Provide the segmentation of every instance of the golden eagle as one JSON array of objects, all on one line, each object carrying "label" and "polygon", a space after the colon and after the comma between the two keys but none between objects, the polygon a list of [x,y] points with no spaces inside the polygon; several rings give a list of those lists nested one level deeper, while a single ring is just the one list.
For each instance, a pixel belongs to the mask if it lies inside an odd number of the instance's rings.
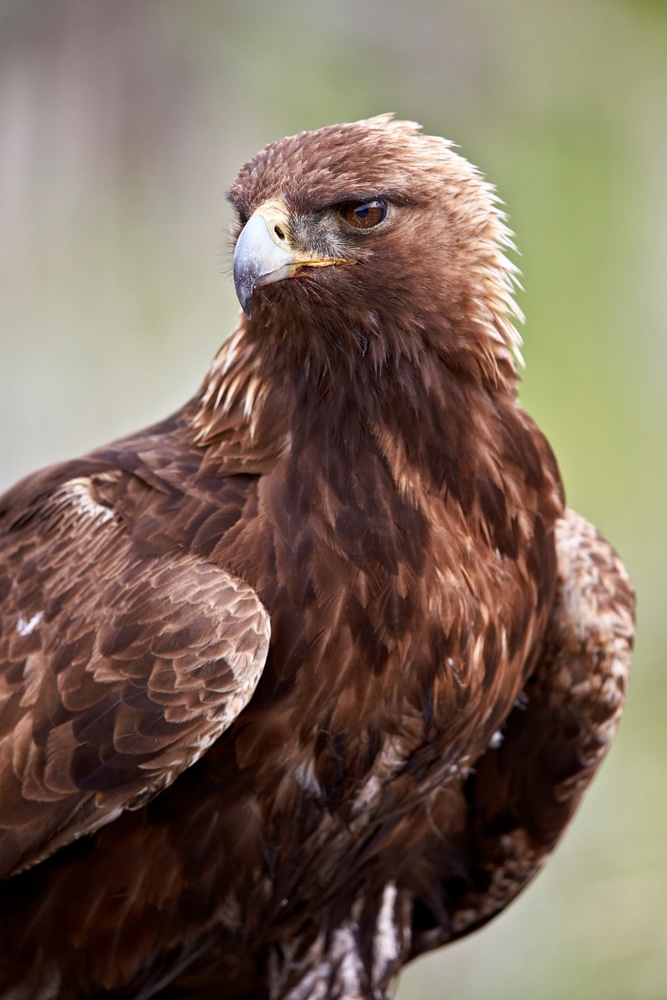
[{"label": "golden eagle", "polygon": [[446,141],[385,115],[286,138],[269,145],[242,168],[229,193],[234,212],[234,281],[244,312],[193,399],[167,420],[90,454],[29,476],[0,500],[0,992],[10,998],[379,999],[407,960],[479,927],[515,897],[553,850],[614,735],[624,699],[633,633],[633,591],[610,544],[565,505],[557,465],[543,434],[517,404],[514,269],[503,252],[512,242],[491,187]]}]

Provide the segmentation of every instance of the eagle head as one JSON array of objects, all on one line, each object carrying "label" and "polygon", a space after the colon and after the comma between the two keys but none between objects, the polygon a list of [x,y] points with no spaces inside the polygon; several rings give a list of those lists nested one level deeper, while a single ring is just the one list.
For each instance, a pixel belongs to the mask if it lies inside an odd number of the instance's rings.
[{"label": "eagle head", "polygon": [[385,115],[353,123],[330,126],[273,142],[242,167],[228,194],[236,213],[233,266],[236,291],[251,330],[269,341],[272,335],[288,352],[301,342],[300,360],[305,352],[347,352],[354,359],[366,355],[376,368],[406,353],[418,363],[422,353],[434,350],[458,371],[474,370],[493,383],[514,381],[520,340],[511,319],[522,318],[512,296],[517,271],[503,251],[514,246],[492,186],[444,139],[422,134],[418,125]]}]

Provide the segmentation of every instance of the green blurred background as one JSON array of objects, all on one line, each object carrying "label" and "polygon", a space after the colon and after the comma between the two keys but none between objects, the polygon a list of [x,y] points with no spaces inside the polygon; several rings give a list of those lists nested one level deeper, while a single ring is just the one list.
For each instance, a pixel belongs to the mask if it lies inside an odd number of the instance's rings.
[{"label": "green blurred background", "polygon": [[639,590],[640,627],[630,699],[618,741],[561,849],[533,887],[488,929],[409,968],[397,989],[400,1000],[630,1000],[667,998],[667,688],[662,662],[667,630],[667,530],[667,5],[660,0],[476,0],[217,2],[210,0],[0,0],[0,487],[41,464],[68,457],[171,412],[193,392],[238,311],[229,276],[224,193],[238,166],[267,141],[295,131],[390,110],[423,123],[427,131],[451,137],[499,188],[517,235],[526,292],[519,298],[526,315],[523,402],[546,430],[560,460],[571,503],[608,533],[624,558]]}]

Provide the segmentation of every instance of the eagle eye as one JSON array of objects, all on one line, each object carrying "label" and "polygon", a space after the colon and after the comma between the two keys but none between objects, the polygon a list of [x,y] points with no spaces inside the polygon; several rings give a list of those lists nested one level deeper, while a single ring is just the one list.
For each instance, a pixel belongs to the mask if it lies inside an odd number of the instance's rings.
[{"label": "eagle eye", "polygon": [[340,206],[340,213],[345,222],[357,229],[369,229],[375,227],[385,220],[388,210],[387,204],[382,199],[376,199],[366,202],[346,202]]}]

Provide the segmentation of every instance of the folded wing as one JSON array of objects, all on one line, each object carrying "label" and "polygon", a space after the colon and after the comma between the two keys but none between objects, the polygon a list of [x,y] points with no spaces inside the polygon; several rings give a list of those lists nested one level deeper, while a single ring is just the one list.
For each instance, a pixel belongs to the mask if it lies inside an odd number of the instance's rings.
[{"label": "folded wing", "polygon": [[435,860],[435,868],[455,873],[435,883],[417,907],[413,946],[415,954],[473,931],[507,905],[534,876],[558,842],[611,743],[620,719],[627,685],[634,632],[634,592],[627,573],[610,544],[584,519],[569,509],[556,526],[558,577],[556,597],[541,659],[497,740],[477,762],[464,788],[466,820],[461,831],[458,862],[452,866],[452,845],[447,845],[448,856]]},{"label": "folded wing", "polygon": [[240,579],[176,545],[153,555],[139,543],[115,508],[99,502],[91,477],[74,478],[32,504],[25,516],[0,530],[0,878],[23,870],[75,838],[113,820],[124,809],[137,807],[168,785],[217,739],[249,701],[261,674],[267,654],[270,630],[268,615],[253,590]]}]

